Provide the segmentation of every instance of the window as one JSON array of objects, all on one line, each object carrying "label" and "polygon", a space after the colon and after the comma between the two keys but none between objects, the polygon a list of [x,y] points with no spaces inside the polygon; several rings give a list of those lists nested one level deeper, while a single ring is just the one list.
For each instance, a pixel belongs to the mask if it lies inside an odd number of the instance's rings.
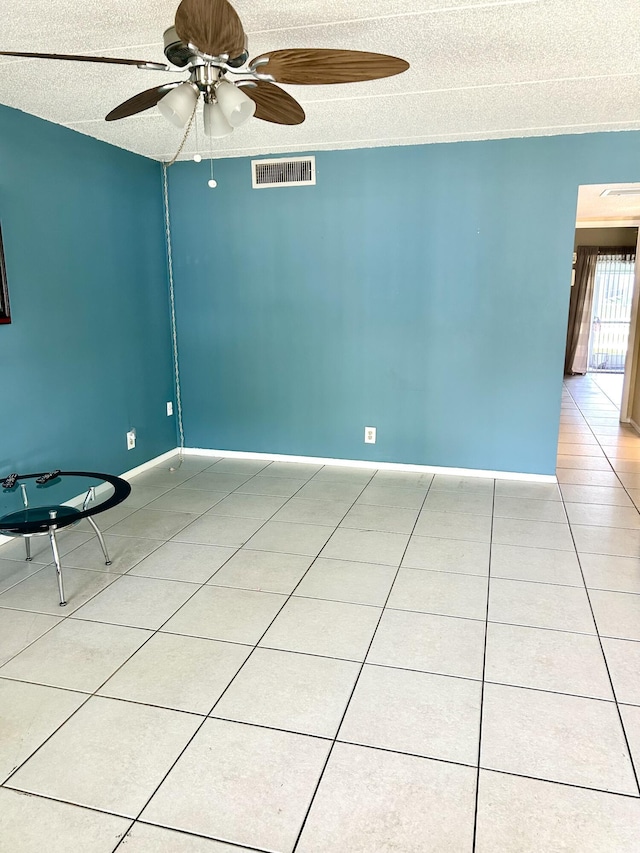
[{"label": "window", "polygon": [[631,318],[635,265],[635,253],[631,250],[613,250],[601,249],[596,264],[588,370],[594,372],[624,373]]}]

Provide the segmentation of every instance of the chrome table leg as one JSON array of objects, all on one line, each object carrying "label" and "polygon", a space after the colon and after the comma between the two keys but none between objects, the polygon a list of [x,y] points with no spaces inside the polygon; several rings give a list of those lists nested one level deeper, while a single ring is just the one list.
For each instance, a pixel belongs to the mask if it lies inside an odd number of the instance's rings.
[{"label": "chrome table leg", "polygon": [[32,561],[31,550],[31,541],[29,536],[25,536],[24,539],[25,543],[26,555],[26,561]]},{"label": "chrome table leg", "polygon": [[61,562],[54,527],[49,527],[49,533],[50,541],[55,563],[56,569],[60,600],[60,606],[66,606],[67,603],[65,598]]},{"label": "chrome table leg", "polygon": [[104,538],[101,532],[92,517],[88,516],[87,520],[93,528],[97,537],[99,541],[105,558],[105,565],[111,565],[111,561],[109,556]]}]

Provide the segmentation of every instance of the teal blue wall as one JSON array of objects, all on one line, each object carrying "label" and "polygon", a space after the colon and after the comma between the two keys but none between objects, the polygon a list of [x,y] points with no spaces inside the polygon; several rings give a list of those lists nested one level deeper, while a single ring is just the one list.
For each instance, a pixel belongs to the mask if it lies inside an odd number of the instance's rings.
[{"label": "teal blue wall", "polygon": [[[173,395],[159,164],[17,111],[0,106],[0,208],[13,322],[0,328],[0,473],[58,467],[123,472],[175,446],[175,424],[165,413],[165,404]],[[138,448],[127,453],[125,434],[133,426],[138,432]]]},{"label": "teal blue wall", "polygon": [[[218,190],[208,189],[206,164],[181,163],[171,169],[171,199],[186,442],[190,446],[352,458],[551,474],[554,466],[577,185],[640,180],[640,134],[620,133],[474,143],[317,153],[318,186],[304,189],[251,190],[249,160],[217,161]],[[127,470],[175,445],[175,423],[164,415],[164,402],[173,397],[159,168],[157,164],[7,108],[0,108],[0,203],[14,324],[0,327],[3,406],[0,412],[0,471],[51,466]],[[135,425],[139,447],[127,453],[123,434]],[[378,444],[363,445],[363,426],[378,427]]]},{"label": "teal blue wall", "polygon": [[[537,473],[554,472],[578,184],[640,180],[640,134],[629,132],[317,153],[317,187],[252,190],[249,159],[216,161],[217,190],[207,188],[208,164],[181,163],[172,168],[170,186],[186,440],[187,446],[389,461]],[[377,445],[363,444],[364,426],[378,427]]]}]

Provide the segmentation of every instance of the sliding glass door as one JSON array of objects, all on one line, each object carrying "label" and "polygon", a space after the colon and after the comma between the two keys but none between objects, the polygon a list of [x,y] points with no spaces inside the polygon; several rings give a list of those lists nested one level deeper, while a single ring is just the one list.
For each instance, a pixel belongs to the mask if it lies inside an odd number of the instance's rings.
[{"label": "sliding glass door", "polygon": [[609,253],[605,249],[597,256],[592,311],[592,320],[589,344],[588,372],[623,373],[628,345],[634,280],[635,253],[615,251]]}]

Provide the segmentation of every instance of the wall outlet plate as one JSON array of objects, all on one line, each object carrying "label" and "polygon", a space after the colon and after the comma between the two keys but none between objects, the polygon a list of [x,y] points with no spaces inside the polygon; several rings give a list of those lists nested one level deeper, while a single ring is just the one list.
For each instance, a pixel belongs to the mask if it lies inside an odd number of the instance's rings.
[{"label": "wall outlet plate", "polygon": [[166,412],[167,416],[172,416],[173,414],[173,402],[171,401],[167,401],[166,406]]},{"label": "wall outlet plate", "polygon": [[365,434],[364,439],[365,443],[369,443],[374,444],[376,443],[376,431],[377,433],[376,427],[365,427]]},{"label": "wall outlet plate", "polygon": [[136,444],[136,434],[135,430],[130,430],[132,431],[127,432],[126,436],[127,444],[127,449],[130,450],[135,448]]}]

